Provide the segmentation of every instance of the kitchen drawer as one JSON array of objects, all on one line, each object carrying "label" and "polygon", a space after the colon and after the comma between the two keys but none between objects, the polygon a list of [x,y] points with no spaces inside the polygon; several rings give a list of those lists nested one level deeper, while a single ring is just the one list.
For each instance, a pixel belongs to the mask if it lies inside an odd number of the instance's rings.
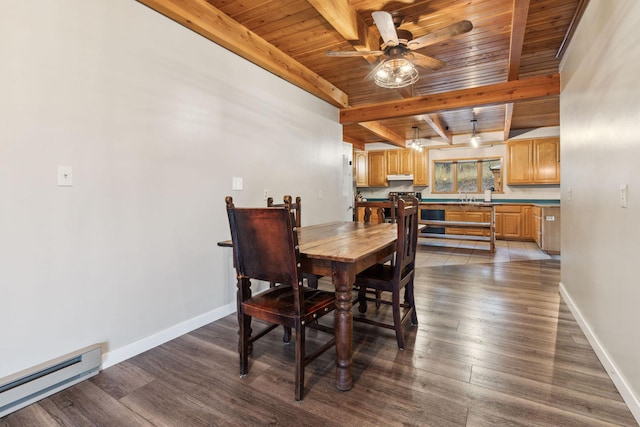
[{"label": "kitchen drawer", "polygon": [[498,213],[521,213],[522,205],[496,205],[494,210]]}]

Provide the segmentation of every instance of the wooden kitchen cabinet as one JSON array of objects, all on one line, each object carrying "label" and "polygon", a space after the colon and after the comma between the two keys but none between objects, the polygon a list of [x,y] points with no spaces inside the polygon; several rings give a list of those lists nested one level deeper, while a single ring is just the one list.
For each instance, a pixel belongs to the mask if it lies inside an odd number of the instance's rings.
[{"label": "wooden kitchen cabinet", "polygon": [[515,239],[519,240],[523,238],[522,225],[522,205],[499,205],[495,207],[495,234],[497,239]]},{"label": "wooden kitchen cabinet", "polygon": [[414,175],[413,186],[429,186],[428,151],[418,152],[411,149],[395,149],[393,150],[354,151],[354,174],[356,183],[356,187],[388,187],[387,175],[397,175],[410,174]]},{"label": "wooden kitchen cabinet", "polygon": [[524,205],[522,208],[522,238],[525,240],[533,240],[534,238],[533,208],[533,206]]},{"label": "wooden kitchen cabinet", "polygon": [[387,175],[387,150],[381,150],[377,151],[368,151],[368,185],[374,187],[384,187],[388,186]]},{"label": "wooden kitchen cabinet", "polygon": [[506,184],[511,185],[552,184],[560,184],[559,142],[559,138],[541,138],[543,139],[523,140],[511,140],[507,142]]},{"label": "wooden kitchen cabinet", "polygon": [[535,232],[534,239],[541,249],[550,254],[560,254],[560,207],[554,206],[552,207],[534,207],[533,212]]},{"label": "wooden kitchen cabinet", "polygon": [[537,206],[532,208],[533,222],[533,239],[541,248],[542,244],[542,208]]},{"label": "wooden kitchen cabinet", "polygon": [[354,172],[356,187],[366,187],[369,185],[368,182],[368,155],[366,151],[354,151],[353,155],[354,167]]},{"label": "wooden kitchen cabinet", "polygon": [[[448,208],[445,212],[445,221],[451,221],[462,222],[466,221],[466,216],[464,211],[453,211]],[[465,228],[445,227],[445,233],[447,234],[464,235],[466,230]]]},{"label": "wooden kitchen cabinet", "polygon": [[414,177],[413,186],[429,186],[428,156],[428,150],[425,149],[421,152],[413,150],[414,162],[414,168],[413,173]]},{"label": "wooden kitchen cabinet", "polygon": [[398,149],[394,150],[386,150],[387,154],[387,174],[391,175],[404,174],[412,174],[414,170],[414,157],[411,149]]},{"label": "wooden kitchen cabinet", "polygon": [[538,139],[533,141],[533,155],[534,159],[533,177],[533,181],[538,184],[560,184],[560,159],[559,155],[560,151],[559,142],[559,138],[548,138],[544,139]]},{"label": "wooden kitchen cabinet", "polygon": [[[491,221],[491,212],[479,211],[474,211],[454,210],[454,208],[445,209],[445,219],[446,221],[487,223]],[[448,234],[475,236],[490,236],[490,230],[485,228],[451,227],[445,227],[445,233]]]}]

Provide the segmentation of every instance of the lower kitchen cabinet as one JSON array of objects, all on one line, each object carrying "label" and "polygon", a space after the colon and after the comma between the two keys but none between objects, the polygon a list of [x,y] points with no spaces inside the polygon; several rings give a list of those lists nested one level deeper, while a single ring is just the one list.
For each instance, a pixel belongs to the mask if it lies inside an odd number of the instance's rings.
[{"label": "lower kitchen cabinet", "polygon": [[495,207],[495,234],[497,239],[511,239],[518,240],[523,239],[522,224],[522,205],[499,205]]},{"label": "lower kitchen cabinet", "polygon": [[550,254],[560,254],[560,207],[533,207],[534,239],[541,249]]}]

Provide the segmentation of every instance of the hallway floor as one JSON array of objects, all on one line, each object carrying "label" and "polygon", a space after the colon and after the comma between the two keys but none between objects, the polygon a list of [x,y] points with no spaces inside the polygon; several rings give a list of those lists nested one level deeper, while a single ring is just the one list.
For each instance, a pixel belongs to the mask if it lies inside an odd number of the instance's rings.
[{"label": "hallway floor", "polygon": [[451,265],[505,262],[535,260],[560,259],[558,255],[549,255],[540,249],[535,242],[496,240],[496,253],[490,253],[488,249],[488,243],[484,242],[463,241],[457,240],[419,238],[420,249],[417,254],[417,265],[422,267]]}]

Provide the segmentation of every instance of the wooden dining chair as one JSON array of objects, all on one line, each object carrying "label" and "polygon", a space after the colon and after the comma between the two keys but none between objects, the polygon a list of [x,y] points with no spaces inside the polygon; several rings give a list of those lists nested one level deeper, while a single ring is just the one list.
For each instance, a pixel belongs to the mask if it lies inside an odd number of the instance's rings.
[{"label": "wooden dining chair", "polygon": [[[356,275],[355,287],[359,291],[356,300],[361,316],[354,316],[353,320],[395,330],[398,347],[404,348],[403,324],[410,318],[412,325],[417,325],[418,321],[415,308],[414,291],[414,277],[418,227],[418,199],[397,199],[397,223],[398,235],[395,256],[395,262],[391,264],[377,264]],[[393,324],[387,323],[366,317],[367,301],[374,301],[392,306]],[[391,293],[391,302],[387,299],[380,299],[378,293],[374,299],[367,296],[367,291],[386,292]],[[401,292],[404,288],[405,291],[401,301]]]},{"label": "wooden dining chair", "polygon": [[[252,350],[253,343],[280,325],[291,328],[295,331],[295,400],[302,400],[304,388],[304,367],[327,350],[335,346],[335,336],[332,328],[319,324],[318,320],[335,309],[336,298],[334,293],[311,288],[302,285],[302,278],[300,270],[300,257],[294,215],[287,207],[245,208],[236,208],[231,197],[227,197],[225,201],[232,237],[234,261],[238,283],[237,299],[238,304],[240,369],[241,377],[249,373],[248,357]],[[307,356],[305,349],[305,331],[308,326],[331,334],[331,338],[322,346]],[[252,296],[251,287],[251,280],[259,280],[278,283],[279,285]],[[270,324],[254,335],[251,326],[252,318],[258,318]]]},{"label": "wooden dining chair", "polygon": [[[273,197],[268,197],[267,202],[267,207],[283,207],[285,206],[295,213],[295,222],[297,227],[301,227],[301,197],[297,196],[294,203],[291,195],[285,195],[283,198],[283,203],[279,204],[274,204]],[[303,276],[307,281],[307,286],[317,289],[318,285],[318,281],[320,277],[312,274],[303,274]],[[270,283],[271,287],[277,286],[275,283]]]},{"label": "wooden dining chair", "polygon": [[285,195],[283,198],[283,203],[279,204],[275,204],[272,197],[267,197],[267,207],[281,207],[286,206],[295,213],[295,223],[297,227],[301,227],[301,197],[297,196],[294,203],[291,195]]}]

